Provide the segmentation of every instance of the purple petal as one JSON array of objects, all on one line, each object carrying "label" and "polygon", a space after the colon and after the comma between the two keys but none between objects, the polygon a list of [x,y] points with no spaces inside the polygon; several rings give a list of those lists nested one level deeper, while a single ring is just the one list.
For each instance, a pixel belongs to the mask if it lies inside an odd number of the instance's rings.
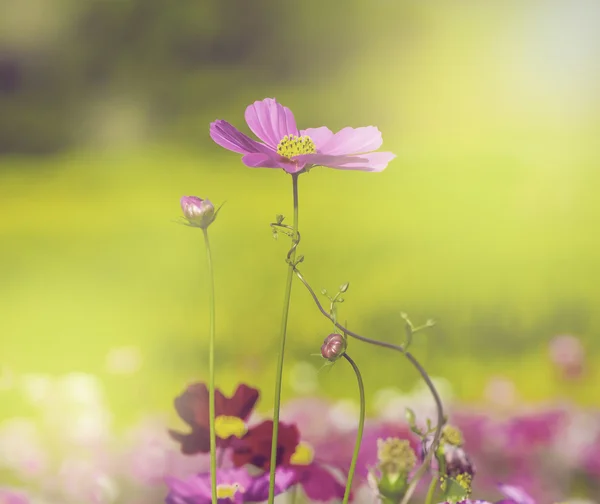
[{"label": "purple petal", "polygon": [[246,154],[242,159],[243,162],[246,166],[254,168],[282,168],[282,163],[285,163],[285,158],[282,157],[275,153],[267,154],[263,153]]},{"label": "purple petal", "polygon": [[19,491],[8,488],[0,488],[0,502],[4,504],[27,504],[31,501],[25,494]]},{"label": "purple petal", "polygon": [[326,127],[323,127],[316,128],[309,128],[305,130],[301,130],[300,133],[303,136],[309,136],[314,143],[318,151],[320,152],[322,148],[328,141],[332,139],[334,135],[333,132]]},{"label": "purple petal", "polygon": [[[166,500],[166,504],[210,504],[212,500],[210,478],[210,473],[206,472],[192,476],[183,480],[171,477],[166,477],[165,482],[170,490]],[[217,471],[217,485],[231,485],[236,484],[240,486],[240,491],[236,493],[233,499],[234,502],[242,502],[242,496],[244,491],[251,487],[252,479],[245,469],[228,469]],[[230,500],[232,499],[218,499],[221,501]]]},{"label": "purple petal", "polygon": [[516,486],[503,484],[499,486],[500,492],[506,496],[511,501],[517,504],[535,504],[535,500],[528,494],[527,494],[523,488]]},{"label": "purple petal", "polygon": [[255,153],[267,153],[272,151],[269,147],[254,140],[239,131],[227,121],[222,120],[218,120],[210,124],[210,136],[217,144],[231,151],[242,154]]},{"label": "purple petal", "polygon": [[345,486],[340,483],[329,471],[315,463],[312,463],[304,468],[300,482],[308,498],[313,501],[318,501],[325,502],[330,500],[343,498],[345,491]]},{"label": "purple petal", "polygon": [[345,155],[356,154],[374,151],[381,147],[382,143],[382,136],[380,131],[374,126],[355,128],[348,127],[344,128],[331,137],[319,150],[319,153],[333,155]]},{"label": "purple petal", "polygon": [[294,157],[294,161],[306,164],[311,164],[317,166],[322,166],[339,169],[377,172],[382,171],[386,168],[389,162],[397,156],[390,152],[372,152],[374,153],[363,154],[352,156],[341,156],[314,154],[308,154]]},{"label": "purple petal", "polygon": [[257,101],[247,107],[245,114],[246,121],[253,133],[268,145],[276,149],[277,145],[285,135],[298,135],[295,119],[292,112],[286,107],[280,104],[274,98],[267,98],[261,101]]},{"label": "purple petal", "polygon": [[[265,472],[264,474],[255,478],[249,488],[246,488],[246,491],[244,495],[244,500],[252,502],[262,502],[267,500],[269,495],[269,472]],[[294,469],[290,468],[278,467],[275,474],[275,495],[281,494],[298,482],[298,474]]]}]

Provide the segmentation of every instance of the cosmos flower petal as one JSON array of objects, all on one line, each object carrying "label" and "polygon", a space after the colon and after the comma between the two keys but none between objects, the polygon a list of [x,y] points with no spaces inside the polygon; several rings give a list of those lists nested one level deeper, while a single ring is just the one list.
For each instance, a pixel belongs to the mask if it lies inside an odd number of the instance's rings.
[{"label": "cosmos flower petal", "polygon": [[248,418],[259,398],[259,390],[251,387],[245,384],[240,384],[235,391],[231,398],[225,398],[221,391],[217,390],[215,401],[215,410],[220,415],[234,416],[243,420]]},{"label": "cosmos flower petal", "polygon": [[194,429],[191,433],[187,434],[182,433],[172,430],[168,431],[172,439],[180,444],[182,453],[186,455],[191,455],[199,453],[208,453],[210,450],[210,441],[208,429]]},{"label": "cosmos flower petal", "polygon": [[325,502],[336,499],[342,499],[345,492],[345,486],[332,475],[328,470],[316,463],[312,463],[304,468],[301,480],[302,486],[308,498],[312,501],[316,501]]},{"label": "cosmos flower petal", "polygon": [[[193,475],[184,479],[180,479],[172,477],[166,477],[165,482],[169,488],[169,493],[166,499],[166,504],[210,504],[212,500],[210,478],[210,472]],[[239,486],[239,490],[231,500],[236,503],[243,501],[243,492],[252,485],[252,477],[250,477],[245,469],[222,469],[217,472],[216,478],[217,480],[217,485],[235,485]]]},{"label": "cosmos flower petal", "polygon": [[520,487],[511,485],[501,484],[499,487],[500,492],[506,496],[508,500],[517,504],[535,504],[535,500]]},{"label": "cosmos flower petal", "polygon": [[[249,488],[247,488],[245,494],[244,493],[245,500],[252,502],[262,502],[268,500],[269,490],[269,481],[270,473],[266,471],[265,473],[255,478]],[[298,482],[298,473],[292,468],[277,467],[275,474],[275,495],[281,494]]]},{"label": "cosmos flower petal", "polygon": [[182,394],[175,398],[174,403],[175,408],[178,414],[186,423],[192,427],[202,426],[203,427],[208,427],[208,406],[209,394],[206,385],[202,383],[197,383],[188,386]]},{"label": "cosmos flower petal", "polygon": [[[283,168],[282,164],[286,163],[285,158],[282,157],[275,153],[271,154],[261,153],[255,153],[251,154],[247,154],[242,158],[242,162],[247,166],[253,168]],[[291,164],[288,160],[287,164]]]},{"label": "cosmos flower petal", "polygon": [[[254,465],[265,471],[269,470],[270,466],[271,444],[273,428],[273,420],[266,420],[261,423],[250,428],[248,432],[240,440],[236,440],[232,456],[233,463],[237,468],[248,464]],[[299,443],[300,436],[298,428],[294,425],[280,422],[278,434],[278,447],[277,466],[289,464],[291,458]]]},{"label": "cosmos flower petal", "polygon": [[210,136],[217,144],[231,151],[242,154],[256,153],[260,152],[267,153],[272,151],[269,147],[252,139],[238,130],[232,125],[226,121],[222,120],[218,120],[210,124]]},{"label": "cosmos flower petal", "polygon": [[323,154],[336,155],[346,155],[357,154],[374,151],[380,148],[382,144],[382,135],[378,128],[373,126],[354,128],[346,127],[336,133],[323,145],[319,148],[319,152]]},{"label": "cosmos flower petal", "polygon": [[390,161],[396,157],[392,152],[371,152],[373,153],[363,154],[352,156],[340,156],[316,154],[308,154],[294,157],[294,160],[303,163],[314,165],[346,170],[354,170],[374,172],[383,171],[387,166]]},{"label": "cosmos flower petal", "polygon": [[323,146],[327,144],[332,138],[334,135],[332,131],[328,127],[323,126],[323,127],[314,128],[310,128],[300,131],[301,136],[309,136],[312,140],[316,147],[318,152],[320,152]]},{"label": "cosmos flower petal", "polygon": [[299,135],[294,116],[290,109],[280,104],[274,98],[267,98],[261,101],[257,101],[247,107],[245,114],[245,118],[248,125],[254,134],[269,146],[275,149],[285,135]]}]

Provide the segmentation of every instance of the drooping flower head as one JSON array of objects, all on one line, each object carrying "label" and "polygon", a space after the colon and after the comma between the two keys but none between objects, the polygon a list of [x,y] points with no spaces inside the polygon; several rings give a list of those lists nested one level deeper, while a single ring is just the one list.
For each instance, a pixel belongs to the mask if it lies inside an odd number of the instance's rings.
[{"label": "drooping flower head", "polygon": [[[190,433],[186,434],[171,430],[169,432],[172,438],[181,444],[181,449],[184,454],[206,453],[210,451],[209,408],[209,394],[206,384],[198,383],[189,386],[184,393],[175,399],[175,407],[179,415],[192,429]],[[217,438],[217,447],[227,447],[233,438],[242,438],[248,430],[246,422],[259,398],[259,391],[243,384],[238,386],[232,397],[225,397],[219,389],[215,390],[215,430]]]},{"label": "drooping flower head", "polygon": [[382,137],[380,131],[374,126],[355,128],[346,127],[335,133],[325,127],[298,130],[292,111],[272,98],[267,98],[247,106],[245,114],[246,121],[250,129],[262,142],[255,141],[224,120],[218,120],[210,124],[210,136],[217,144],[229,150],[243,155],[242,161],[248,167],[281,168],[292,174],[303,172],[315,166],[324,166],[338,169],[368,171],[382,171],[395,156],[390,152],[375,152],[382,146]]},{"label": "drooping flower head", "polygon": [[334,362],[342,356],[346,350],[347,343],[345,337],[340,334],[336,333],[332,333],[325,338],[323,343],[321,347],[321,355],[330,362]]},{"label": "drooping flower head", "polygon": [[204,199],[194,196],[183,196],[180,201],[185,220],[186,220],[189,226],[205,229],[215,220],[218,210],[216,212],[214,206],[208,199]]}]

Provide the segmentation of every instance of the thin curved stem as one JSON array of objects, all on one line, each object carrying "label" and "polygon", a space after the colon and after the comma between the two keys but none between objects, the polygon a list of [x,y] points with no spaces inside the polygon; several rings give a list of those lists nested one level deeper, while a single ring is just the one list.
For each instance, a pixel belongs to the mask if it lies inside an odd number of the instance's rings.
[{"label": "thin curved stem", "polygon": [[339,329],[349,336],[364,342],[397,351],[403,354],[417,370],[429,389],[434,399],[437,410],[437,423],[432,445],[425,455],[424,460],[413,476],[405,494],[400,504],[407,504],[410,498],[414,492],[419,481],[427,471],[431,464],[432,458],[441,438],[442,430],[445,421],[441,399],[434,385],[426,371],[413,355],[409,352],[401,345],[397,345],[369,338],[349,330],[335,320],[322,306],[315,292],[298,269],[294,266],[294,272],[307,289],[320,312],[327,318]]},{"label": "thin curved stem", "polygon": [[287,257],[288,269],[284,294],[283,312],[282,317],[280,335],[280,345],[275,382],[275,391],[273,421],[273,427],[270,464],[269,497],[268,503],[273,504],[275,491],[275,473],[277,457],[278,434],[281,394],[281,390],[285,348],[289,310],[293,277],[295,266],[294,264],[297,244],[299,203],[298,192],[298,174],[292,174],[293,190],[293,202],[294,212],[292,232],[292,237],[293,245]]},{"label": "thin curved stem", "polygon": [[355,472],[358,457],[360,450],[364,428],[365,414],[365,395],[364,386],[361,374],[357,365],[346,352],[342,356],[347,360],[352,367],[355,373],[357,379],[360,398],[360,408],[359,421],[355,445],[347,480],[345,492],[343,500],[343,504],[347,504],[349,500],[352,483]]},{"label": "thin curved stem", "polygon": [[215,299],[214,272],[212,261],[211,251],[207,227],[203,229],[207,260],[207,264],[209,275],[209,294],[210,316],[209,355],[209,422],[210,444],[210,458],[211,488],[212,504],[217,504],[217,467],[216,444],[215,421],[215,336],[215,320],[216,316]]}]

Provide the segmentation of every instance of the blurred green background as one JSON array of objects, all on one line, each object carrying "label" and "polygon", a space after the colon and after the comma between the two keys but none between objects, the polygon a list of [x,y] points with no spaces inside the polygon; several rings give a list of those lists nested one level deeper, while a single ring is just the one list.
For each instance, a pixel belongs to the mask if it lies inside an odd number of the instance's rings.
[{"label": "blurred green background", "polygon": [[[180,196],[193,194],[226,204],[211,229],[217,279],[218,381],[229,392],[239,380],[264,387],[262,409],[270,408],[288,240],[273,241],[268,225],[277,213],[291,214],[291,180],[283,171],[245,168],[237,155],[217,147],[208,137],[208,122],[222,117],[245,131],[244,108],[255,100],[273,96],[294,111],[299,127],[377,125],[383,133],[384,147],[398,156],[382,174],[354,173],[318,168],[300,178],[303,271],[316,290],[351,282],[339,315],[353,329],[377,338],[401,342],[403,310],[418,324],[435,317],[439,325],[416,339],[414,349],[432,375],[448,378],[459,400],[480,401],[488,379],[500,375],[516,381],[520,397],[536,402],[567,396],[583,404],[600,405],[595,384],[600,377],[599,247],[600,5],[592,0],[476,2],[374,0],[337,2],[257,0],[158,1],[3,0],[0,23],[0,361],[6,381],[23,373],[89,372],[101,376],[117,421],[125,423],[148,411],[170,411],[172,399],[188,381],[206,378],[208,318],[205,261],[201,232],[177,224]],[[355,398],[354,377],[342,363],[326,369],[317,353],[331,327],[315,309],[300,283],[294,284],[285,383],[285,397],[308,393]],[[361,366],[369,393],[391,385],[407,391],[417,382],[417,375],[399,356],[352,342],[349,351]],[[562,332],[579,337],[587,360],[582,380],[564,383],[549,359],[548,342]],[[18,387],[5,387],[2,412],[8,416],[23,412]]]}]

